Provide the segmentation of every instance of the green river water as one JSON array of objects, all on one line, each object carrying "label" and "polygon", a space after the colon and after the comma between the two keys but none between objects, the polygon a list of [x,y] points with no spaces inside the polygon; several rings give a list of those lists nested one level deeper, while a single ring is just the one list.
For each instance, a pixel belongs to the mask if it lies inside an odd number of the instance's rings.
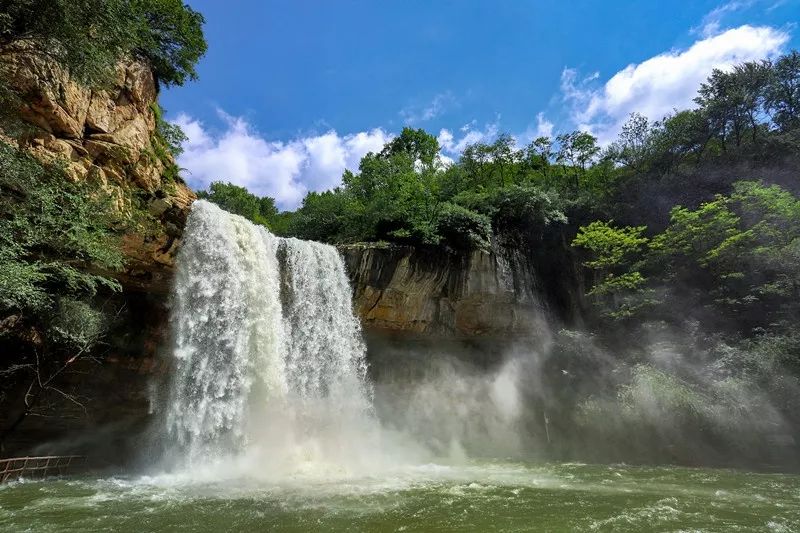
[{"label": "green river water", "polygon": [[800,531],[800,475],[764,474],[708,469],[584,465],[580,464],[530,465],[515,463],[485,462],[458,466],[428,465],[400,469],[374,478],[298,475],[273,483],[261,480],[200,482],[179,476],[88,478],[38,481],[18,481],[0,487],[0,531],[144,532],[301,531]]}]

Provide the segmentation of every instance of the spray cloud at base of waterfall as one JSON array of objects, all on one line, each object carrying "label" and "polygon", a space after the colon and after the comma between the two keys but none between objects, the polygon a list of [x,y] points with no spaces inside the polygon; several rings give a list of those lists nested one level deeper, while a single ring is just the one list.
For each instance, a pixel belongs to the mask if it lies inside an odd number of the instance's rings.
[{"label": "spray cloud at base of waterfall", "polygon": [[172,312],[174,367],[169,384],[169,398],[165,416],[168,461],[196,472],[220,473],[215,464],[231,475],[276,476],[320,468],[327,475],[362,469],[373,470],[408,453],[392,446],[396,439],[387,439],[372,411],[370,388],[366,380],[365,349],[351,305],[350,289],[339,253],[331,246],[294,239],[281,239],[235,215],[230,214],[207,202],[194,203],[178,261]]}]

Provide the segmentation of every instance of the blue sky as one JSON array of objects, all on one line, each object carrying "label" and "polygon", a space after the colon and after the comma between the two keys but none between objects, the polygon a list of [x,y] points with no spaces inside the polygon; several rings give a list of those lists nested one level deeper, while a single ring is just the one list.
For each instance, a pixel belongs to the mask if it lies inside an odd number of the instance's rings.
[{"label": "blue sky", "polygon": [[162,93],[162,104],[191,137],[180,163],[190,184],[198,189],[217,179],[242,184],[258,194],[274,196],[283,208],[294,208],[308,190],[323,190],[337,185],[343,168],[356,168],[361,155],[380,146],[406,125],[422,127],[439,137],[445,157],[456,158],[465,144],[509,132],[523,145],[534,136],[579,128],[593,132],[604,143],[611,140],[630,111],[638,110],[656,120],[675,107],[689,106],[696,87],[713,67],[725,68],[739,61],[772,56],[800,45],[795,21],[800,21],[800,0],[679,1],[496,1],[458,0],[325,1],[189,0],[190,5],[205,15],[209,52],[199,65],[200,80]]}]

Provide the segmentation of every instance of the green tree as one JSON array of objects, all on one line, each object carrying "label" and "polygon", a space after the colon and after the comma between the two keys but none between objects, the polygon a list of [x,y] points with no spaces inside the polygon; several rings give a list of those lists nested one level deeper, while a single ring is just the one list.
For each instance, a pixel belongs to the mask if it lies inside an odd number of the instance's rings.
[{"label": "green tree", "polygon": [[661,172],[667,173],[672,171],[685,161],[693,159],[697,162],[701,159],[709,142],[714,135],[701,110],[682,110],[667,116],[653,129],[652,150],[653,165]]},{"label": "green tree", "polygon": [[146,61],[152,66],[157,80],[166,85],[181,85],[188,79],[196,78],[195,64],[205,52],[207,47],[202,31],[203,17],[180,0],[6,0],[0,4],[0,48],[6,48],[22,41],[34,44],[33,51],[53,59],[68,69],[76,79],[92,84],[107,80],[118,62],[127,56],[133,56]]},{"label": "green tree", "polygon": [[531,170],[536,170],[541,171],[543,179],[547,180],[552,159],[554,156],[552,138],[545,136],[540,136],[532,141],[525,149],[525,160]]},{"label": "green tree", "polygon": [[573,179],[572,184],[573,191],[577,191],[580,187],[580,176],[585,173],[587,165],[595,158],[601,149],[597,146],[597,139],[587,132],[575,131],[570,133],[561,134],[557,136],[558,150],[556,154],[556,161],[561,164],[571,166]]},{"label": "green tree", "polygon": [[727,138],[732,138],[735,147],[739,148],[749,129],[752,142],[756,142],[759,129],[758,117],[764,107],[766,90],[771,74],[771,68],[769,62],[748,62],[735,66],[731,72],[715,69],[707,81],[702,84],[695,99],[709,121],[712,130],[716,132],[724,152],[728,149]]},{"label": "green tree", "polygon": [[240,215],[257,224],[271,227],[271,223],[278,213],[274,199],[270,197],[259,197],[251,193],[244,187],[222,182],[211,182],[208,191],[197,191],[198,198],[213,202],[228,212]]},{"label": "green tree", "polygon": [[286,228],[286,233],[300,238],[333,243],[346,243],[374,239],[374,228],[368,222],[364,214],[364,208],[362,203],[352,195],[338,188],[331,191],[319,192],[309,192],[304,199],[300,208],[289,218]]},{"label": "green tree", "polygon": [[766,107],[773,112],[773,119],[783,133],[792,129],[800,128],[800,52],[795,50],[777,59],[773,66],[772,73],[766,91]]},{"label": "green tree", "polygon": [[385,158],[390,158],[395,155],[400,154],[407,154],[414,162],[418,161],[425,167],[429,169],[433,167],[438,156],[439,150],[438,140],[433,136],[429,134],[422,129],[413,129],[406,127],[402,130],[401,134],[393,139],[385,146],[380,155]]},{"label": "green tree", "polygon": [[630,318],[647,305],[653,302],[644,296],[644,287],[647,280],[641,272],[641,255],[649,240],[643,234],[647,227],[617,227],[611,222],[596,221],[580,227],[572,245],[587,250],[592,256],[583,265],[598,272],[600,278],[588,294],[593,296],[603,315],[615,319]]},{"label": "green tree", "polygon": [[612,157],[623,165],[635,171],[642,171],[651,157],[652,145],[654,138],[654,128],[646,117],[634,111],[623,125],[617,141],[611,145]]}]

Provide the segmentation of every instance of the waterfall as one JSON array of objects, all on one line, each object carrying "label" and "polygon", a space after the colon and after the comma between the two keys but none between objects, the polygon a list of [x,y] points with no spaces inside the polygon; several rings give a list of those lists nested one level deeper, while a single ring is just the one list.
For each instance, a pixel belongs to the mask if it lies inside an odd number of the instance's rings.
[{"label": "waterfall", "polygon": [[174,369],[171,374],[165,420],[167,448],[188,467],[245,456],[258,456],[257,464],[272,472],[310,462],[326,462],[340,465],[364,459],[366,450],[376,449],[377,425],[371,412],[370,389],[366,380],[365,349],[351,303],[351,292],[342,260],[335,248],[318,243],[279,238],[239,216],[229,214],[207,201],[194,202],[178,258],[171,314],[174,342]]}]

